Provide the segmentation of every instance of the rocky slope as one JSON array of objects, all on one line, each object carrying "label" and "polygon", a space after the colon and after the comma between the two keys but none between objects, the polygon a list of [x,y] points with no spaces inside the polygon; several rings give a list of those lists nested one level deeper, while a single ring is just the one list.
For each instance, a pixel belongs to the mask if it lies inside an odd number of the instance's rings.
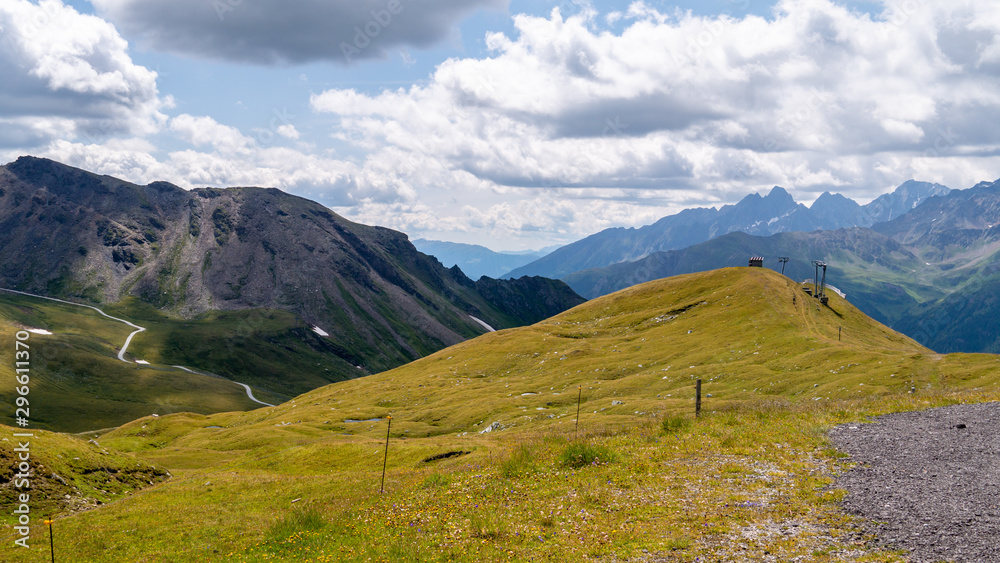
[{"label": "rocky slope", "polygon": [[530,277],[511,282],[471,281],[457,269],[447,270],[435,259],[417,251],[402,232],[350,222],[317,203],[273,189],[247,188],[185,190],[162,181],[141,186],[34,157],[22,157],[0,169],[0,285],[24,291],[100,303],[118,303],[133,298],[180,316],[191,317],[213,310],[278,309],[294,312],[304,324],[320,327],[335,353],[367,372],[389,368],[485,332],[472,315],[499,329],[533,323],[584,301],[562,283]]}]

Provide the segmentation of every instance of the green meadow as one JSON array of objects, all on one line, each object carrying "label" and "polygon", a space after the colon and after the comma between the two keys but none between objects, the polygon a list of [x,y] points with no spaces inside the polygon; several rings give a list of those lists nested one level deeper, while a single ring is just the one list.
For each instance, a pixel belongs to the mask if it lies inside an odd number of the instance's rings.
[{"label": "green meadow", "polygon": [[[182,412],[207,413],[249,409],[259,405],[249,400],[243,388],[223,379],[193,374],[164,365],[142,365],[120,361],[116,355],[133,329],[86,308],[0,292],[0,360],[5,367],[5,383],[0,389],[0,402],[12,406],[0,412],[0,423],[13,425],[15,391],[12,371],[15,351],[15,334],[22,329],[39,329],[49,331],[52,335],[32,334],[28,340],[31,376],[30,415],[32,427],[71,432],[80,432],[113,427],[144,416]],[[139,333],[129,348],[129,357],[146,359],[133,353],[147,333]]]},{"label": "green meadow", "polygon": [[[79,456],[79,464],[63,471],[86,476],[126,464],[170,473],[143,483],[123,477],[112,495],[92,490],[78,496],[98,498],[83,508],[58,501],[61,493],[79,489],[41,477],[51,492],[57,559],[87,561],[707,561],[905,561],[903,554],[870,548],[856,521],[841,511],[833,478],[851,464],[826,441],[829,427],[885,413],[1000,398],[999,356],[963,354],[940,355],[875,322],[833,294],[827,306],[808,296],[800,285],[768,269],[732,268],[654,281],[592,301],[533,326],[490,333],[390,371],[322,387],[272,407],[239,412],[145,416],[106,432],[79,438],[40,432],[38,455],[54,461]],[[34,524],[32,550],[0,550],[2,561],[48,561],[46,532],[39,518]],[[699,378],[703,386],[702,415],[694,418],[694,386]],[[9,442],[0,442],[0,455],[11,456]],[[86,460],[74,451],[98,451]]]}]

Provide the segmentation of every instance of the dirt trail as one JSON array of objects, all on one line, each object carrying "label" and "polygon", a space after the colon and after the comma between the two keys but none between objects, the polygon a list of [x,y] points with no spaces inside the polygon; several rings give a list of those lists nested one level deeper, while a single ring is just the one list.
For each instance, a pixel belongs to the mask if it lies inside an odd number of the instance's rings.
[{"label": "dirt trail", "polygon": [[979,563],[1000,562],[1000,402],[952,406],[916,412],[900,413],[880,417],[873,423],[842,425],[830,432],[832,442],[858,465],[838,478],[835,486],[849,491],[844,503],[847,511],[865,518],[865,529],[877,536],[879,545],[910,551],[912,562],[949,561]]}]

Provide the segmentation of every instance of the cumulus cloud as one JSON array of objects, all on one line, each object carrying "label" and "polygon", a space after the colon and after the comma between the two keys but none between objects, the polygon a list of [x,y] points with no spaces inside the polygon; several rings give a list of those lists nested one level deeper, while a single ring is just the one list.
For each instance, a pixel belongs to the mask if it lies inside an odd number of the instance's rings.
[{"label": "cumulus cloud", "polygon": [[662,210],[633,202],[588,199],[580,201],[569,200],[560,193],[542,193],[532,190],[524,193],[507,193],[503,199],[482,202],[477,205],[448,206],[444,202],[432,205],[421,202],[403,203],[386,203],[367,201],[354,206],[332,207],[336,212],[362,223],[382,225],[404,231],[412,235],[439,236],[457,240],[472,240],[496,247],[498,243],[504,247],[537,248],[542,241],[571,242],[595,230],[629,224],[649,224],[662,216]]},{"label": "cumulus cloud", "polygon": [[99,13],[119,26],[131,37],[143,38],[153,48],[206,58],[268,65],[317,61],[349,62],[384,57],[391,50],[409,46],[422,48],[432,46],[453,34],[457,22],[472,11],[484,8],[504,8],[508,0],[437,0],[433,2],[415,2],[411,0],[298,0],[294,2],[227,0],[91,0]]},{"label": "cumulus cloud", "polygon": [[300,138],[300,134],[293,124],[285,124],[279,126],[275,129],[276,133],[284,137],[289,139],[296,140]]},{"label": "cumulus cloud", "polygon": [[253,186],[276,187],[334,206],[377,205],[416,201],[416,195],[408,185],[386,180],[380,166],[368,165],[260,142],[258,138],[245,135],[236,128],[219,123],[210,117],[182,114],[170,120],[164,131],[191,147],[155,157],[156,147],[144,139],[114,139],[102,144],[58,140],[35,152],[42,156],[95,172],[111,175],[137,183],[166,180],[185,188],[206,187]]},{"label": "cumulus cloud", "polygon": [[144,135],[158,130],[167,118],[161,110],[171,105],[171,99],[159,97],[156,84],[156,73],[133,63],[128,54],[128,46],[112,25],[94,16],[82,15],[57,0],[43,0],[37,4],[24,0],[7,0],[0,4],[0,85],[0,147],[33,148],[54,140],[86,137],[98,142],[116,135]]},{"label": "cumulus cloud", "polygon": [[[413,158],[436,163],[434,177],[485,191],[532,187],[545,190],[584,190],[599,201],[598,188],[633,190],[659,209],[676,206],[698,192],[704,205],[719,197],[724,201],[777,184],[793,189],[807,202],[827,188],[866,200],[910,177],[933,171],[932,180],[949,180],[959,187],[978,180],[961,171],[955,156],[974,149],[980,165],[967,168],[978,171],[998,163],[1000,104],[1000,9],[992,3],[965,1],[887,1],[883,14],[862,14],[829,0],[781,0],[770,18],[665,14],[639,1],[611,19],[624,26],[620,33],[600,29],[592,12],[564,19],[557,9],[549,17],[515,16],[516,35],[490,34],[485,38],[493,56],[481,59],[451,59],[441,64],[426,84],[369,95],[341,88],[314,95],[312,108],[339,117],[340,137],[371,150],[371,160],[391,148],[394,160]],[[419,191],[433,189],[420,174],[410,174],[405,167],[387,172]],[[586,217],[582,202],[574,207]]]},{"label": "cumulus cloud", "polygon": [[[155,76],[123,90],[131,74],[101,76],[102,66],[60,71],[36,54],[38,73],[22,71],[45,96],[16,102],[43,104],[33,120],[7,109],[6,135],[69,140],[48,144],[47,156],[136,181],[166,179],[185,186],[254,184],[279,187],[323,202],[355,220],[398,228],[414,234],[467,233],[470,240],[567,242],[605,227],[644,224],[683,208],[731,203],[748,193],[782,185],[807,204],[828,189],[865,202],[912,177],[961,188],[997,176],[1000,162],[1000,42],[1000,4],[965,0],[884,0],[881,14],[860,13],[831,0],[778,0],[771,17],[696,16],[680,12],[665,13],[640,1],[603,19],[589,7],[578,15],[514,16],[514,32],[486,34],[487,58],[448,58],[424,83],[376,93],[334,88],[311,96],[311,108],[334,126],[331,133],[340,152],[316,150],[300,139],[300,121],[277,119],[265,133],[271,143],[205,116],[183,114],[166,121],[156,110]],[[270,64],[341,57],[339,29],[352,30],[388,3],[300,3],[273,13],[259,4],[222,0],[230,9],[217,14],[213,2],[182,0],[175,3],[95,0],[99,10],[131,33],[148,35],[152,44],[203,56]],[[157,129],[188,147],[155,157],[134,140],[102,143],[79,137],[79,117],[64,118],[54,92],[71,97],[104,96],[89,112],[117,108],[135,136]],[[392,45],[404,46],[440,39],[455,20],[454,4],[444,1],[430,8],[403,0],[403,11],[357,57],[378,56]],[[435,11],[452,14],[434,27],[419,30],[416,21]],[[269,20],[303,27],[301,34],[253,27]],[[102,50],[125,54],[124,45],[108,39]],[[462,4],[471,8],[504,4],[485,1]]]},{"label": "cumulus cloud", "polygon": [[211,147],[224,154],[248,154],[254,149],[254,140],[243,135],[237,128],[220,124],[212,118],[207,116],[196,117],[186,114],[182,114],[172,119],[170,123],[170,130],[176,134],[179,138],[196,147]]}]

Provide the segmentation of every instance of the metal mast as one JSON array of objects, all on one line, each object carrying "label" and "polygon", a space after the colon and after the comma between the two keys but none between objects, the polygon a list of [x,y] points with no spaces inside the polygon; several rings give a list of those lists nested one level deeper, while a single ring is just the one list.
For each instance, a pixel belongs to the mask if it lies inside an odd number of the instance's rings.
[{"label": "metal mast", "polygon": [[784,275],[784,271],[786,263],[789,261],[789,257],[779,257],[779,261],[781,264],[781,274]]}]

